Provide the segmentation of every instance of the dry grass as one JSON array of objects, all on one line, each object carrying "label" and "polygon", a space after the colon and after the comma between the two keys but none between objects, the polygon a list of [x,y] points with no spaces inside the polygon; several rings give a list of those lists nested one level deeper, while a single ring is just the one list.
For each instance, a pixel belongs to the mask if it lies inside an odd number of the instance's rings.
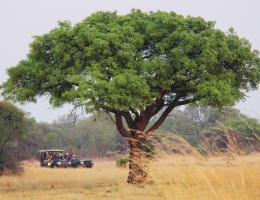
[{"label": "dry grass", "polygon": [[251,156],[237,157],[228,156],[226,157],[217,157],[205,159],[200,159],[193,157],[179,157],[162,161],[162,167],[158,167],[152,175],[160,189],[163,199],[194,200],[218,200],[222,199],[229,200],[260,200],[260,190],[259,186],[260,182],[260,154],[250,155]]},{"label": "dry grass", "polygon": [[150,170],[151,175],[148,183],[134,186],[126,184],[126,180],[128,172],[128,168],[117,168],[114,161],[102,161],[96,160],[94,168],[90,169],[83,168],[75,169],[58,169],[40,168],[37,163],[28,163],[24,174],[19,177],[11,177],[5,176],[0,178],[0,200],[11,199],[24,199],[28,200],[39,199],[63,199],[61,200],[73,199],[77,200],[84,199],[124,199],[131,200],[146,199],[193,200],[260,200],[260,154],[254,154],[241,157],[228,156],[205,158],[189,156],[171,156],[155,161]]}]

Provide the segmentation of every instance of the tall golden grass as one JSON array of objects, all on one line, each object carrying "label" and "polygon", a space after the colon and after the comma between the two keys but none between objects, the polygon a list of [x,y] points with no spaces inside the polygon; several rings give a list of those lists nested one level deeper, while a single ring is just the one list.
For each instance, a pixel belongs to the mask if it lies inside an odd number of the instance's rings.
[{"label": "tall golden grass", "polygon": [[190,200],[260,200],[260,154],[252,154],[245,156],[236,156],[230,155],[215,157],[210,157],[171,155],[167,155],[154,161],[149,171],[150,175],[147,183],[136,185],[130,185],[126,183],[126,180],[128,172],[128,168],[117,168],[115,161],[95,160],[95,164],[92,169],[84,168],[70,169],[52,169],[39,167],[37,162],[26,162],[25,173],[21,176],[16,177],[8,176],[4,176],[0,178],[0,200],[11,199],[31,199],[76,199],[124,199],[128,200],[149,199]]}]

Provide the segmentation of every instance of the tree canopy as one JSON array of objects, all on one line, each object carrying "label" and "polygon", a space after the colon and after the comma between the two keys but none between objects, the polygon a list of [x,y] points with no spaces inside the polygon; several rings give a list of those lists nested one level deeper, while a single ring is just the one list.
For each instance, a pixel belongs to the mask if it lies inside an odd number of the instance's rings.
[{"label": "tree canopy", "polygon": [[[9,79],[3,85],[3,94],[6,98],[24,103],[36,101],[39,96],[50,95],[50,101],[53,106],[60,106],[66,103],[71,103],[77,107],[83,105],[87,112],[106,112],[114,114],[118,130],[127,139],[131,138],[140,141],[147,137],[159,127],[175,107],[191,103],[200,103],[213,106],[221,107],[225,105],[232,105],[237,101],[244,98],[245,92],[256,89],[260,80],[260,61],[258,52],[252,49],[250,44],[246,39],[238,37],[235,32],[231,29],[226,33],[214,27],[215,22],[207,21],[200,17],[185,17],[172,12],[164,12],[160,11],[145,13],[139,10],[132,10],[129,14],[121,16],[114,12],[96,12],[74,26],[69,21],[59,22],[59,26],[48,33],[41,36],[36,36],[30,46],[30,51],[27,58],[8,70]],[[149,121],[158,111],[163,111],[161,116],[151,127],[147,128]],[[127,123],[128,129],[123,126],[123,118]]]}]

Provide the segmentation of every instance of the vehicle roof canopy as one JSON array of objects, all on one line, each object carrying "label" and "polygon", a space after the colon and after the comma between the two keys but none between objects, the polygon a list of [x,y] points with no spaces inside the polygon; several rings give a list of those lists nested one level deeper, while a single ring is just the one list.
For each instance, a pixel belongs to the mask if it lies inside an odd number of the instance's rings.
[{"label": "vehicle roof canopy", "polygon": [[65,150],[57,149],[50,149],[48,150],[39,150],[40,153],[49,152],[63,152]]}]

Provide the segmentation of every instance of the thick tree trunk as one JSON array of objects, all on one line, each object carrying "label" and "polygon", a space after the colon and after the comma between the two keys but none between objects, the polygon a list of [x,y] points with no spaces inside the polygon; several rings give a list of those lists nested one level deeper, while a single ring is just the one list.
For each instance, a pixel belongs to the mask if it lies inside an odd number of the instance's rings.
[{"label": "thick tree trunk", "polygon": [[135,141],[131,140],[132,141],[129,141],[130,148],[129,165],[129,173],[127,182],[133,184],[143,183],[144,182],[146,177],[147,177],[147,173],[144,168],[145,165],[144,164],[143,153],[141,148],[142,146],[140,141],[134,140]]}]

